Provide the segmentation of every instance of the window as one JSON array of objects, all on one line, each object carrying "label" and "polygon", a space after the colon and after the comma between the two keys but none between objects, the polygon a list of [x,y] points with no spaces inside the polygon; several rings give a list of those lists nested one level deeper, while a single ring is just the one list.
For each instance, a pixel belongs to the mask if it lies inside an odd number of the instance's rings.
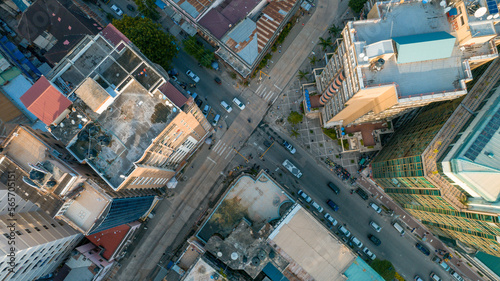
[{"label": "window", "polygon": [[18,230],[15,231],[17,235],[21,236],[23,234]]},{"label": "window", "polygon": [[464,19],[463,16],[460,16],[460,24],[461,22],[460,26],[462,26],[466,23],[464,23]]},{"label": "window", "polygon": [[49,228],[45,225],[43,225],[43,229],[44,228],[48,230]]},{"label": "window", "polygon": [[51,226],[55,228],[56,228],[56,225],[52,223],[51,222]]},{"label": "window", "polygon": [[29,229],[25,229],[25,230],[27,233],[31,233],[31,232]]},{"label": "window", "polygon": [[38,227],[34,227],[34,228],[36,231],[40,231],[40,230]]},{"label": "window", "polygon": [[6,237],[7,239],[11,239],[10,238],[9,234],[5,233],[3,233],[4,237]]}]

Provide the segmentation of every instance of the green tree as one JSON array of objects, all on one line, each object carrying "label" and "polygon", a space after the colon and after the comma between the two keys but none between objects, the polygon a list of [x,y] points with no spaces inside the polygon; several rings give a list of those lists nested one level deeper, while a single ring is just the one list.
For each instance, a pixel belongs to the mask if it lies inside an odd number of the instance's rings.
[{"label": "green tree", "polygon": [[319,37],[320,42],[319,45],[321,45],[323,49],[324,52],[328,47],[329,47],[333,45],[332,40],[329,36],[327,39],[325,39],[321,37]]},{"label": "green tree", "polygon": [[156,9],[156,5],[154,0],[134,0],[134,1],[138,8],[139,12],[143,14],[146,17],[150,18],[154,21],[156,21],[160,18],[160,14],[159,13]]},{"label": "green tree", "polygon": [[362,10],[364,6],[367,1],[368,0],[350,0],[348,6],[356,13],[360,13]]},{"label": "green tree", "polygon": [[391,262],[386,260],[375,259],[370,265],[374,270],[378,273],[386,280],[390,281],[394,280],[396,272]]},{"label": "green tree", "polygon": [[340,27],[339,29],[334,23],[331,27],[329,27],[328,31],[333,37],[337,37],[337,36],[341,31]]},{"label": "green tree", "polygon": [[206,48],[193,36],[192,36],[184,40],[183,41],[184,49],[187,53],[194,57],[197,61],[205,67],[211,67],[212,62],[216,59],[215,58],[214,53]]},{"label": "green tree", "polygon": [[318,58],[317,57],[313,55],[314,56],[309,57],[310,64],[313,66],[318,62]]},{"label": "green tree", "polygon": [[295,125],[303,121],[303,115],[295,111],[292,111],[288,117],[287,119],[290,124]]},{"label": "green tree", "polygon": [[296,138],[300,135],[296,129],[292,129],[290,133],[291,136],[295,138]]},{"label": "green tree", "polygon": [[307,81],[307,77],[308,73],[305,71],[299,70],[297,76],[298,79],[301,80],[306,79]]},{"label": "green tree", "polygon": [[161,25],[153,22],[150,18],[132,17],[125,15],[119,20],[113,20],[113,25],[118,29],[139,48],[144,55],[153,62],[158,64],[165,69],[169,68],[173,58],[177,56],[178,52],[176,45],[176,40],[174,36],[163,31]]}]

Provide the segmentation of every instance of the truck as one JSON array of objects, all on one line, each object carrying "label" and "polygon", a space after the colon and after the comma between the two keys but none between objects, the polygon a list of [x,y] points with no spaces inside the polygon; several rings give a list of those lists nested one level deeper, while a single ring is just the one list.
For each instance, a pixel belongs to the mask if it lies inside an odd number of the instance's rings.
[{"label": "truck", "polygon": [[302,175],[301,171],[287,159],[281,164],[286,168],[286,169],[292,173],[295,177],[300,178]]}]

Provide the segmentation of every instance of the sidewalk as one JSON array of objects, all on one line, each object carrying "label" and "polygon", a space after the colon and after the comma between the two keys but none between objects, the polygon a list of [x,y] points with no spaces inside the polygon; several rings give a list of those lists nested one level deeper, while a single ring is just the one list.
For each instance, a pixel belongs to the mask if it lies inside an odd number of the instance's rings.
[{"label": "sidewalk", "polygon": [[474,281],[477,280],[485,280],[477,274],[475,269],[468,266],[466,259],[460,259],[455,253],[455,249],[450,249],[442,242],[431,233],[413,217],[406,212],[401,206],[396,203],[378,187],[373,183],[362,176],[359,175],[357,183],[372,194],[376,199],[388,208],[393,210],[395,215],[399,215],[399,220],[406,224],[408,230],[407,234],[413,234],[418,241],[431,249],[431,257],[436,253],[437,249],[442,249],[447,251],[453,255],[453,256],[447,264],[458,273],[464,277],[467,277]]}]

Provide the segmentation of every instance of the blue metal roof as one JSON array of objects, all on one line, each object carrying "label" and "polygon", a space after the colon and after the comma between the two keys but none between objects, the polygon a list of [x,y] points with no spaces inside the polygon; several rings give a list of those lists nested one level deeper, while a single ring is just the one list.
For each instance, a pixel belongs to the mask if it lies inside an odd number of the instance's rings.
[{"label": "blue metal roof", "polygon": [[262,272],[268,276],[272,281],[289,281],[273,264],[269,262],[263,269]]},{"label": "blue metal roof", "polygon": [[362,258],[358,257],[357,257],[348,269],[344,272],[345,276],[347,276],[348,280],[356,281],[360,280],[367,281],[385,281],[378,273],[365,262]]},{"label": "blue metal roof", "polygon": [[305,98],[307,107],[307,111],[310,111],[311,110],[311,106],[310,97],[308,90],[306,88],[305,93]]},{"label": "blue metal roof", "polygon": [[428,33],[397,37],[393,37],[392,39],[396,44],[398,56],[397,59],[397,63],[409,63],[430,60],[450,58],[457,38],[446,32],[442,31],[440,32]]}]

